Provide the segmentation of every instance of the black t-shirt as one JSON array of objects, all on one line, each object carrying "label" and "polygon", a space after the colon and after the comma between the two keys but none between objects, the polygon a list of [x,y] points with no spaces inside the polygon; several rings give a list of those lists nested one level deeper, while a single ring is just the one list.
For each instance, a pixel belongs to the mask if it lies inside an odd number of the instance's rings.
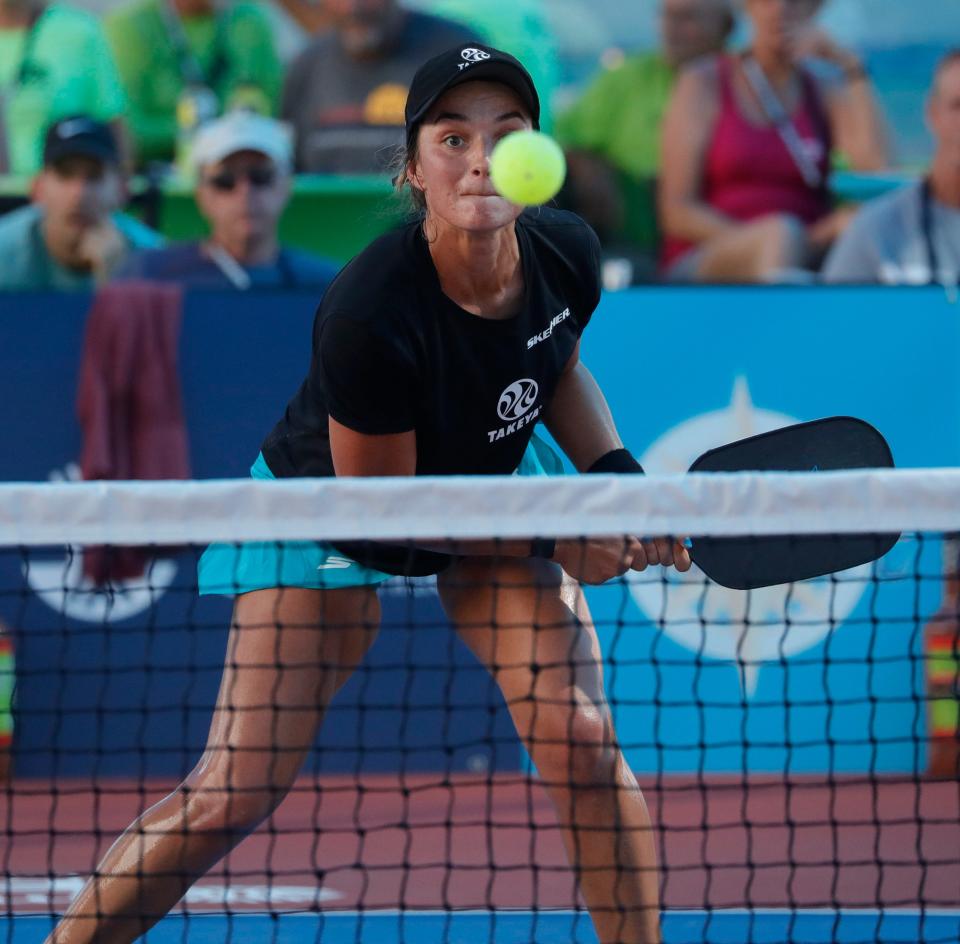
[{"label": "black t-shirt", "polygon": [[574,214],[546,208],[524,211],[516,224],[525,288],[521,313],[507,320],[486,319],[463,310],[443,294],[419,221],[385,234],[347,265],[326,291],[314,322],[312,359],[308,375],[261,449],[275,476],[334,476],[328,433],[328,416],[363,434],[388,434],[416,430],[417,475],[510,474],[518,467],[536,423],[551,400],[559,378],[600,298],[599,244],[593,231]]}]

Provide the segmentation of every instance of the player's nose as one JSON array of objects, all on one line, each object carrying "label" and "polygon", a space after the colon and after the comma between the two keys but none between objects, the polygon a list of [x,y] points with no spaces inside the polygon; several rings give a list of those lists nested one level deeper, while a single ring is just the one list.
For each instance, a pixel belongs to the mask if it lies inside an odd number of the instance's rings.
[{"label": "player's nose", "polygon": [[470,156],[471,160],[471,173],[475,176],[489,177],[490,159],[493,150],[494,142],[478,136],[471,150]]}]

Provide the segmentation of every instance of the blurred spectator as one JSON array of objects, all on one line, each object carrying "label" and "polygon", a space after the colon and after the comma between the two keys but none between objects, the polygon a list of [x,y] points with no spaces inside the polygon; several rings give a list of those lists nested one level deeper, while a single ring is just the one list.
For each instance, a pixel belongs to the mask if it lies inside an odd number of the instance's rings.
[{"label": "blurred spectator", "polygon": [[288,131],[279,121],[239,110],[205,125],[197,134],[192,154],[197,173],[196,200],[201,213],[211,226],[208,240],[182,244],[132,255],[118,275],[125,277],[182,282],[192,287],[229,288],[318,286],[324,289],[337,272],[336,264],[294,249],[280,247],[278,235],[279,219],[291,196],[291,148]]},{"label": "blurred spectator", "polygon": [[861,209],[831,252],[824,266],[823,279],[829,282],[898,284],[903,283],[924,284],[935,281],[950,285],[960,283],[960,49],[955,49],[942,58],[934,74],[933,83],[926,105],[927,122],[935,141],[935,151],[929,172],[923,180],[872,201]]},{"label": "blurred spectator", "polygon": [[695,59],[721,51],[735,23],[731,0],[660,0],[661,50],[631,55],[614,67],[601,72],[572,107],[557,117],[556,135],[568,153],[568,196],[572,208],[591,223],[603,239],[623,228],[622,205],[618,173],[639,180],[656,176],[659,167],[661,122],[679,69]]},{"label": "blurred spectator", "polygon": [[316,37],[292,64],[284,86],[282,114],[296,129],[297,170],[324,173],[384,173],[398,146],[403,143],[404,109],[409,82],[417,68],[426,60],[458,44],[474,43],[475,37],[462,26],[434,16],[403,9],[396,0],[326,0],[334,28]]},{"label": "blurred spectator", "polygon": [[86,290],[109,276],[133,249],[163,245],[162,237],[134,219],[116,212],[124,204],[127,192],[115,138],[109,126],[83,116],[63,119],[48,130],[43,151],[43,168],[33,183],[31,204],[0,217],[0,290]]},{"label": "blurred spectator", "polygon": [[[831,154],[835,147],[855,170],[876,170],[887,165],[887,147],[881,115],[861,61],[812,24],[820,0],[745,0],[744,8],[753,26],[753,47],[737,57],[722,55],[689,66],[679,78],[665,118],[659,200],[662,227],[666,236],[663,260],[671,281],[771,281],[815,267],[850,218],[848,209],[832,211],[828,182]],[[810,69],[809,58],[831,67]]]},{"label": "blurred spectator", "polygon": [[138,162],[174,159],[178,133],[187,132],[222,111],[241,106],[271,115],[276,111],[282,75],[268,18],[255,2],[219,4],[212,0],[130,0],[106,18],[105,26],[130,102],[129,118]]},{"label": "blurred spectator", "polygon": [[115,131],[122,137],[120,117],[125,110],[125,97],[110,50],[98,21],[89,14],[62,3],[46,3],[39,0],[0,0],[0,173],[33,176],[41,168],[44,133],[53,122],[70,115],[85,114],[102,121],[116,123]]},{"label": "blurred spectator", "polygon": [[549,132],[553,126],[551,104],[560,80],[557,40],[551,28],[545,5],[549,0],[484,0],[483,4],[472,0],[430,0],[430,12],[461,23],[473,32],[484,43],[511,53],[523,63],[533,78],[542,104],[540,124],[542,130]]}]

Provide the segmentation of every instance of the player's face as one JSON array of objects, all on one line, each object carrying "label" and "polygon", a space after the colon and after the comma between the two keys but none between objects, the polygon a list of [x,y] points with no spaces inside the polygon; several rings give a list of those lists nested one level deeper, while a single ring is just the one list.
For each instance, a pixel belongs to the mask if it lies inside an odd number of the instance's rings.
[{"label": "player's face", "polygon": [[122,181],[116,168],[98,159],[78,156],[65,158],[43,169],[34,184],[33,201],[43,207],[46,228],[54,231],[60,242],[79,242],[85,231],[100,224],[120,206],[123,190]]},{"label": "player's face", "polygon": [[937,144],[937,158],[960,168],[960,61],[954,61],[942,69],[930,99],[928,109],[928,120]]},{"label": "player's face", "polygon": [[522,210],[496,194],[489,175],[490,155],[497,142],[508,133],[533,127],[524,105],[510,88],[497,82],[467,82],[445,93],[431,109],[419,130],[417,159],[407,171],[410,182],[424,192],[428,215],[455,228],[479,232],[493,230],[511,224]]},{"label": "player's face", "polygon": [[202,169],[197,192],[197,200],[200,210],[211,226],[214,236],[229,246],[248,246],[262,239],[275,237],[279,219],[289,199],[290,187],[289,174],[279,169],[268,156],[255,151],[241,151]]}]

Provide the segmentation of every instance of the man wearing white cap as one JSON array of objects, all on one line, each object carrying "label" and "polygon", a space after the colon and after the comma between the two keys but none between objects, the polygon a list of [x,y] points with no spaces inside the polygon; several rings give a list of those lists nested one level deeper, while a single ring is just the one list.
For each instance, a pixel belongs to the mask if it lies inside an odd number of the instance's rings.
[{"label": "man wearing white cap", "polygon": [[249,288],[314,286],[324,289],[338,270],[333,262],[278,244],[278,222],[291,196],[291,142],[286,127],[273,119],[238,110],[205,125],[195,137],[191,161],[197,173],[196,199],[199,210],[211,227],[208,239],[135,254],[120,272],[120,276],[182,282],[188,286]]}]

